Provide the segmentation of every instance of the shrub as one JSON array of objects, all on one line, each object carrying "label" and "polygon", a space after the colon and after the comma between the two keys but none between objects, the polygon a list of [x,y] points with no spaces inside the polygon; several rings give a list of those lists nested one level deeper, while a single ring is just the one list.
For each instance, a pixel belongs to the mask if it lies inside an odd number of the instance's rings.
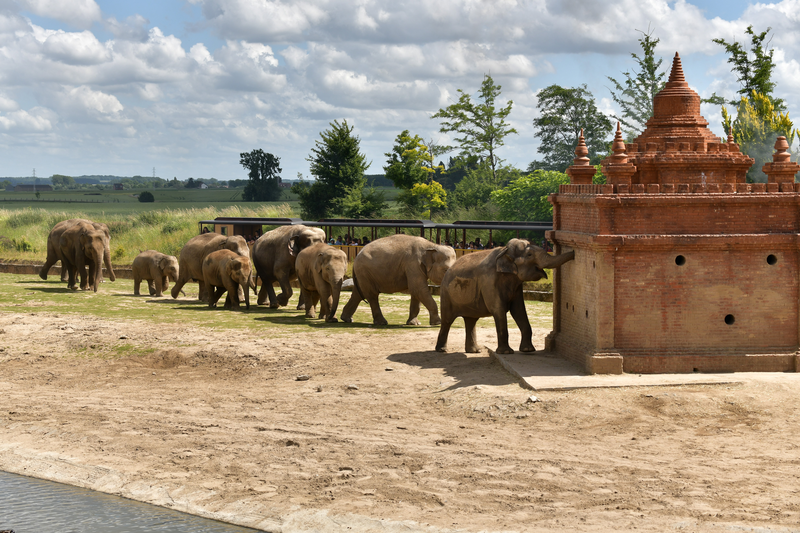
[{"label": "shrub", "polygon": [[151,192],[147,191],[143,191],[145,192],[140,193],[138,199],[139,202],[153,202],[155,201],[154,196]]},{"label": "shrub", "polygon": [[112,260],[117,261],[121,260],[125,255],[126,251],[122,246],[118,246],[114,251],[111,257]]},{"label": "shrub", "polygon": [[166,211],[146,211],[138,214],[137,219],[138,225],[155,226],[163,224],[169,221],[171,217]]},{"label": "shrub", "polygon": [[107,224],[111,236],[119,236],[124,234],[131,230],[133,226],[131,222],[127,221],[109,221],[105,224]]},{"label": "shrub", "polygon": [[24,252],[35,251],[33,245],[29,242],[25,236],[23,236],[18,239],[12,239],[12,243],[15,248],[20,252]]},{"label": "shrub", "polygon": [[169,234],[181,231],[188,227],[187,222],[181,221],[172,220],[163,225],[162,232],[165,234]]}]

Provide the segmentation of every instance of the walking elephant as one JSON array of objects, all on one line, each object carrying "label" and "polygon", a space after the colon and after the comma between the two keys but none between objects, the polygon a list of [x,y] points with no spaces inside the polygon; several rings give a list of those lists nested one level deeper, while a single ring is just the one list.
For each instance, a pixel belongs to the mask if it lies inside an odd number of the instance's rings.
[{"label": "walking elephant", "polygon": [[243,291],[246,309],[249,309],[249,287],[252,282],[250,258],[238,255],[235,251],[221,249],[208,254],[203,261],[202,268],[203,278],[208,286],[209,296],[209,307],[214,308],[223,293],[227,292],[224,309],[234,309],[238,310],[240,306],[239,289]]},{"label": "walking elephant", "polygon": [[[80,276],[80,288],[85,291],[91,287],[96,293],[102,277],[102,269],[104,252],[107,240],[105,233],[100,229],[96,229],[93,224],[87,221],[81,221],[65,229],[61,234],[59,241],[59,251],[61,260],[68,273],[68,288],[76,290],[76,278]],[[88,279],[85,271],[88,265]]]},{"label": "walking elephant", "polygon": [[316,243],[299,252],[296,259],[296,271],[304,299],[307,318],[315,318],[315,307],[319,301],[320,307],[320,317],[324,317],[326,322],[337,322],[335,314],[338,307],[341,289],[348,264],[347,254],[339,249],[324,243]]},{"label": "walking elephant", "polygon": [[[257,277],[261,279],[262,286],[258,294],[257,303],[262,306],[269,298],[269,308],[275,308],[287,305],[292,293],[291,281],[297,278],[295,263],[298,254],[304,249],[311,245],[325,242],[325,233],[322,229],[301,225],[293,225],[280,227],[265,233],[255,242],[252,251],[252,260]],[[276,280],[280,284],[281,293],[276,296],[273,284]],[[303,309],[300,304],[297,309]]]},{"label": "walking elephant", "polygon": [[511,239],[505,247],[468,254],[458,259],[445,275],[441,288],[442,321],[435,349],[440,352],[445,352],[449,331],[454,320],[460,316],[464,318],[466,334],[465,351],[469,353],[479,352],[476,336],[476,323],[479,318],[493,316],[498,338],[497,353],[505,354],[514,353],[508,342],[507,312],[510,312],[522,334],[520,352],[536,351],[532,343],[532,333],[523,298],[523,281],[535,281],[547,276],[544,270],[556,268],[575,258],[573,250],[553,257],[539,247],[521,239]]},{"label": "walking elephant", "polygon": [[91,225],[94,229],[102,231],[105,237],[103,256],[103,262],[112,282],[116,279],[111,263],[110,256],[110,233],[106,224],[94,222],[84,219],[69,219],[58,223],[53,227],[48,237],[47,244],[47,255],[45,263],[41,269],[39,275],[44,280],[46,280],[50,269],[56,262],[62,261],[62,270],[61,277],[62,281],[68,281],[68,270],[63,263],[60,244],[60,240],[62,235],[65,230],[79,223],[86,223]]},{"label": "walking elephant", "polygon": [[147,250],[139,254],[134,260],[132,264],[132,272],[134,283],[134,294],[138,296],[140,293],[141,280],[147,281],[150,296],[163,297],[163,291],[169,289],[168,280],[175,282],[179,276],[179,266],[178,259],[174,256],[164,254],[154,250]]},{"label": "walking elephant", "polygon": [[172,297],[177,298],[185,284],[192,279],[198,281],[199,287],[198,298],[202,301],[206,301],[208,297],[202,270],[203,261],[207,255],[215,251],[225,249],[232,251],[241,256],[249,258],[249,248],[243,236],[228,236],[215,233],[204,233],[191,238],[182,249],[179,256],[179,276],[171,290]]},{"label": "walking elephant", "polygon": [[374,325],[386,325],[387,321],[382,314],[378,297],[380,293],[393,293],[408,290],[412,296],[407,325],[419,325],[418,315],[421,303],[426,307],[430,315],[430,325],[436,325],[441,322],[436,303],[431,295],[428,285],[428,278],[435,284],[441,283],[445,274],[456,259],[454,250],[448,246],[434,244],[424,238],[400,234],[379,239],[366,245],[356,257],[353,264],[354,288],[350,299],[344,308],[341,317],[344,322],[352,322],[352,317],[362,299],[366,299],[370,305]]}]

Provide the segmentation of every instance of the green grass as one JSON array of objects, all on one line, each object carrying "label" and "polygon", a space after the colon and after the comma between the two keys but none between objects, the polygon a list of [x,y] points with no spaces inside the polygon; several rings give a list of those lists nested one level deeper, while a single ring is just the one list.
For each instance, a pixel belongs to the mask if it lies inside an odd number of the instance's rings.
[{"label": "green grass", "polygon": [[[288,307],[277,309],[255,306],[256,296],[251,294],[251,310],[229,311],[221,308],[213,309],[195,299],[198,285],[191,283],[185,286],[186,296],[174,301],[171,297],[159,298],[133,295],[133,281],[125,279],[103,283],[97,293],[89,291],[71,291],[54,275],[44,282],[35,275],[2,274],[0,278],[0,306],[8,312],[32,313],[46,311],[78,317],[86,315],[123,320],[141,320],[158,324],[165,323],[186,324],[227,329],[246,329],[256,331],[268,337],[280,336],[319,328],[353,331],[365,328],[390,335],[395,332],[418,328],[439,328],[427,325],[429,316],[426,309],[422,308],[419,317],[422,326],[406,326],[410,296],[402,294],[380,295],[381,308],[389,326],[373,327],[370,309],[366,302],[361,303],[351,325],[342,322],[328,324],[319,319],[305,319],[304,311],[295,309],[300,292],[296,289]],[[552,326],[552,303],[531,301],[526,303],[531,326],[548,328]],[[118,355],[126,355],[126,350],[135,350],[128,344],[124,343],[113,350]],[[350,292],[344,292],[337,311],[338,317],[350,297]],[[478,324],[482,327],[494,327],[492,318],[483,318]],[[458,319],[454,328],[463,328],[463,321]],[[514,327],[513,322],[509,317],[510,327]]]}]

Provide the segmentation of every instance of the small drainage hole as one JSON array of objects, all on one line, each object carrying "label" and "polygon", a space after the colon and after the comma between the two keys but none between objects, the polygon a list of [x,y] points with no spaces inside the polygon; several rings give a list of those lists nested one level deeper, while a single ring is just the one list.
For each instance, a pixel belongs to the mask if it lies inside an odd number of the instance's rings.
[{"label": "small drainage hole", "polygon": [[678,255],[675,259],[675,264],[679,266],[683,266],[686,262],[686,260],[685,256],[681,255]]},{"label": "small drainage hole", "polygon": [[729,314],[725,316],[724,320],[727,325],[733,325],[735,321],[735,319],[734,315],[730,314]]},{"label": "small drainage hole", "polygon": [[778,260],[776,256],[774,254],[770,254],[767,258],[767,263],[770,265],[774,265],[776,264]]}]

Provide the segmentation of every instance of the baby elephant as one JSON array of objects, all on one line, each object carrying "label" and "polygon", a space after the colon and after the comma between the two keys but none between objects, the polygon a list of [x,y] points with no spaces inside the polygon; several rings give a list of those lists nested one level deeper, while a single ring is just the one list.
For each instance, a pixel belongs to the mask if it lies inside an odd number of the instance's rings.
[{"label": "baby elephant", "polygon": [[315,307],[318,301],[320,305],[320,316],[325,318],[325,322],[337,322],[335,315],[338,305],[342,285],[348,264],[346,253],[341,250],[324,243],[316,243],[304,249],[298,253],[295,266],[305,304],[306,318],[315,318]]},{"label": "baby elephant", "polygon": [[134,282],[134,295],[140,295],[140,286],[142,279],[147,281],[150,296],[163,297],[163,292],[169,289],[168,280],[170,280],[174,283],[178,279],[179,273],[178,259],[174,256],[166,255],[154,250],[147,250],[139,254],[134,260],[132,266],[132,271]]},{"label": "baby elephant", "polygon": [[209,299],[209,307],[214,308],[220,297],[227,291],[225,309],[239,309],[239,301],[238,290],[240,286],[243,290],[246,307],[249,310],[249,289],[253,282],[251,276],[251,266],[249,258],[242,256],[231,250],[223,249],[208,254],[203,261],[202,271],[205,282],[208,287]]}]

